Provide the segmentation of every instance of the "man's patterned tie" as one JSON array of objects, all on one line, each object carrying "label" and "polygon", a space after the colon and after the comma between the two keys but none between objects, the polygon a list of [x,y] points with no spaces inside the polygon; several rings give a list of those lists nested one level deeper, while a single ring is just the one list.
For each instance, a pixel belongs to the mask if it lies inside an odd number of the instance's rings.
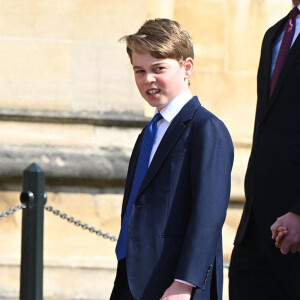
[{"label": "man's patterned tie", "polygon": [[285,27],[285,31],[277,58],[273,74],[271,81],[270,89],[270,93],[269,96],[271,97],[277,82],[280,73],[282,69],[289,52],[293,38],[294,37],[296,21],[295,22],[296,17],[299,13],[299,9],[295,6],[290,13],[288,22]]}]

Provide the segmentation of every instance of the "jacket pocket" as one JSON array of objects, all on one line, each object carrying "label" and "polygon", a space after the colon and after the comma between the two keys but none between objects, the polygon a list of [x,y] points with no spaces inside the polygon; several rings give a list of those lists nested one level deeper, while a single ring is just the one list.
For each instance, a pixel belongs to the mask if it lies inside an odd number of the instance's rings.
[{"label": "jacket pocket", "polygon": [[182,236],[170,233],[161,233],[161,237],[165,239],[179,239],[184,237]]}]

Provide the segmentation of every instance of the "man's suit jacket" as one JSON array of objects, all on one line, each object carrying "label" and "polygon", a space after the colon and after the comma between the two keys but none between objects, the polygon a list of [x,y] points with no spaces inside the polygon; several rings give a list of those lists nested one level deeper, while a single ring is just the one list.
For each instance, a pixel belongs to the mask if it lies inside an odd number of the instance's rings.
[{"label": "man's suit jacket", "polygon": [[270,243],[274,246],[271,236],[270,226],[281,216],[290,211],[300,214],[300,36],[295,40],[284,65],[271,98],[269,98],[270,80],[270,72],[272,56],[272,46],[283,30],[288,19],[288,15],[270,28],[266,33],[262,44],[261,55],[257,79],[257,91],[258,97],[252,149],[245,180],[245,189],[246,201],[243,214],[236,238],[235,243],[240,244],[243,240],[248,224],[255,224],[263,241]]},{"label": "man's suit jacket", "polygon": [[[127,254],[126,259],[128,280],[131,292],[135,299],[142,300],[150,300],[159,299],[175,278],[187,281],[198,286],[193,299],[209,299],[211,275],[214,265],[216,270],[218,295],[221,300],[222,286],[222,243],[221,232],[226,213],[230,192],[230,179],[233,157],[233,148],[230,136],[224,124],[212,114],[203,108],[194,96],[181,110],[173,120],[165,134],[154,156],[131,210],[127,247]],[[122,210],[123,217],[129,197],[143,132],[138,138],[130,160]]]}]

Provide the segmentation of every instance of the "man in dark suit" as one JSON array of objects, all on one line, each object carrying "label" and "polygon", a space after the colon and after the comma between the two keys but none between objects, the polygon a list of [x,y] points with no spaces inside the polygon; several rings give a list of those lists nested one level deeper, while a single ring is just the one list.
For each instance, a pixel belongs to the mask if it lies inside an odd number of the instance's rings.
[{"label": "man in dark suit", "polygon": [[[225,218],[230,192],[230,176],[233,159],[233,145],[229,134],[224,124],[212,114],[202,107],[197,97],[193,97],[189,89],[189,82],[193,69],[193,47],[190,36],[182,26],[176,22],[166,19],[148,20],[136,34],[126,36],[127,50],[134,70],[136,84],[143,98],[157,110],[153,119],[144,129],[138,138],[130,160],[122,210],[122,225],[116,249],[118,268],[111,300],[158,300],[192,299],[197,300],[222,299],[223,264],[222,259],[222,228]],[[146,170],[142,167],[146,163]]]},{"label": "man in dark suit", "polygon": [[[273,299],[300,299],[300,256],[298,252],[300,244],[300,79],[300,21],[299,17],[300,1],[293,0],[294,7],[291,13],[273,26],[266,32],[263,41],[257,79],[257,88],[258,98],[252,149],[245,180],[245,189],[246,201],[241,221],[237,233],[229,271],[229,292],[231,300]],[[279,235],[280,227],[285,228],[287,234]],[[275,248],[273,239],[277,239]]]}]

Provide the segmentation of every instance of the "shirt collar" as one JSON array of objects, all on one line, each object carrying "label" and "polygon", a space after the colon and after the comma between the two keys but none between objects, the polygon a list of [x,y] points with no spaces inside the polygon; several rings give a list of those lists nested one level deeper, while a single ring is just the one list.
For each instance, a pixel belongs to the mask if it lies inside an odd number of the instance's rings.
[{"label": "shirt collar", "polygon": [[[189,88],[188,90],[174,98],[173,100],[169,102],[169,104],[160,111],[160,112],[164,119],[165,120],[170,123],[179,112],[186,103],[193,97],[191,92]],[[158,112],[156,108],[155,113],[157,113]]]}]

